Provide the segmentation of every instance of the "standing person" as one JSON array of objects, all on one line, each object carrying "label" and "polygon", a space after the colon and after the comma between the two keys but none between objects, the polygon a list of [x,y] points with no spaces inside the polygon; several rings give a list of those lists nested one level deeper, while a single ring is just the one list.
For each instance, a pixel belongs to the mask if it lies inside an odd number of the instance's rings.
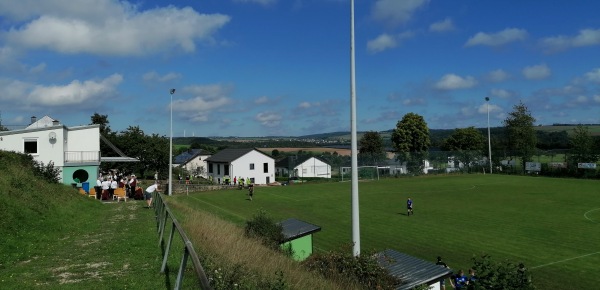
[{"label": "standing person", "polygon": [[96,199],[100,199],[101,198],[102,188],[102,178],[100,174],[96,182],[96,186],[94,187],[96,195]]},{"label": "standing person", "polygon": [[249,195],[250,201],[252,201],[254,192],[254,186],[252,182],[250,182],[248,186]]},{"label": "standing person", "polygon": [[136,177],[133,173],[130,177],[128,184],[129,186],[130,192],[130,196],[128,197],[133,198],[134,196],[136,191],[137,183]]},{"label": "standing person", "polygon": [[234,176],[233,183],[235,187],[237,184],[237,176]]},{"label": "standing person", "polygon": [[146,208],[150,208],[151,207],[152,199],[152,195],[155,191],[159,192],[159,184],[157,183],[155,183],[146,188],[144,196],[145,200],[146,200],[147,206]]},{"label": "standing person", "polygon": [[[442,257],[438,255],[436,265],[439,265],[445,268],[449,268],[446,263],[442,261]],[[440,283],[441,290],[445,290],[445,283],[446,279],[442,279],[438,282]]]},{"label": "standing person", "polygon": [[467,289],[475,289],[475,287],[477,279],[476,275],[475,270],[471,268],[470,270],[469,268],[469,275],[467,283],[468,285]]},{"label": "standing person", "polygon": [[452,276],[450,281],[453,288],[454,289],[460,290],[462,289],[466,289],[467,283],[468,283],[468,279],[463,270],[461,268],[457,274]]},{"label": "standing person", "polygon": [[158,182],[158,171],[155,171],[154,178],[155,182]]},{"label": "standing person", "polygon": [[107,200],[109,195],[110,183],[110,182],[107,177],[104,177],[104,179],[102,182],[102,194],[101,199],[103,200]]},{"label": "standing person", "polygon": [[407,200],[407,214],[409,217],[412,213],[414,216],[413,207],[413,202],[410,197]]},{"label": "standing person", "polygon": [[114,193],[115,191],[118,187],[118,183],[116,179],[112,179],[111,184],[110,182],[109,197],[111,199],[113,199]]}]

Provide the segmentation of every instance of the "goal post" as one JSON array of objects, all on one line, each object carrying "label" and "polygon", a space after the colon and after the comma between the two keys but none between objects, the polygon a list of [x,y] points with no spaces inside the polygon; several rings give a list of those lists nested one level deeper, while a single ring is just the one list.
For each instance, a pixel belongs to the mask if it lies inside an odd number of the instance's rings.
[{"label": "goal post", "polygon": [[[358,179],[361,180],[379,180],[379,167],[377,166],[359,166],[358,168],[357,166],[358,174]],[[350,181],[352,176],[351,172],[352,168],[353,167],[340,167],[341,182],[342,181]]]}]

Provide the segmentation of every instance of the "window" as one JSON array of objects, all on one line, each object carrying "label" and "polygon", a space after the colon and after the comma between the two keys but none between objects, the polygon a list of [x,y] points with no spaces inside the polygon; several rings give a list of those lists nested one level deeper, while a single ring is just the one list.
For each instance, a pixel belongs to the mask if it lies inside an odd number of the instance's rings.
[{"label": "window", "polygon": [[25,139],[24,142],[24,153],[33,154],[38,154],[38,152],[37,139]]},{"label": "window", "polygon": [[263,165],[263,169],[264,173],[268,173],[269,172],[268,167],[268,163],[264,163]]},{"label": "window", "polygon": [[226,165],[224,165],[224,175],[229,175],[229,167],[226,163]]},{"label": "window", "polygon": [[254,163],[250,163],[250,170],[254,170]]},{"label": "window", "polygon": [[307,174],[307,168],[302,168],[302,172],[303,174]]},{"label": "window", "polygon": [[217,164],[217,175],[220,175],[221,173],[221,169],[220,171],[221,167],[220,164]]},{"label": "window", "polygon": [[213,163],[209,163],[209,173],[213,173]]}]

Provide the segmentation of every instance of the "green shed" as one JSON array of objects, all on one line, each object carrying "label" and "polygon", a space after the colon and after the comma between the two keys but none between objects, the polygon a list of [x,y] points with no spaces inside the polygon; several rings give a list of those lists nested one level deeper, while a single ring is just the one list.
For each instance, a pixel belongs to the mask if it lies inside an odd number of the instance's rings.
[{"label": "green shed", "polygon": [[283,229],[284,241],[280,244],[283,249],[290,247],[293,252],[293,258],[297,261],[303,261],[311,255],[313,251],[313,247],[312,234],[321,230],[320,227],[294,218],[290,218],[279,223]]}]

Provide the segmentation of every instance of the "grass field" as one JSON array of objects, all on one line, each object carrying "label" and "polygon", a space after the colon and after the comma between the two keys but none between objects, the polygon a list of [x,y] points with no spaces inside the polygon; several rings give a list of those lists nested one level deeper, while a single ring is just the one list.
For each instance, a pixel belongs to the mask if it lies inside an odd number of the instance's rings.
[{"label": "grass field", "polygon": [[[595,289],[599,282],[597,270],[600,262],[600,182],[592,180],[560,179],[496,175],[458,175],[379,180],[359,183],[360,205],[361,248],[363,252],[390,248],[432,261],[439,255],[455,270],[468,268],[474,255],[485,253],[500,261],[507,259],[516,263],[522,262],[531,270],[537,289]],[[293,217],[321,226],[323,231],[314,234],[314,248],[319,251],[338,249],[341,244],[351,242],[351,210],[350,183],[319,183],[277,187],[257,187],[253,201],[247,201],[245,191],[229,190],[170,197],[195,208],[214,213],[241,226],[260,209],[264,209],[277,220]],[[415,205],[415,216],[405,216],[405,200],[411,196]]]}]

